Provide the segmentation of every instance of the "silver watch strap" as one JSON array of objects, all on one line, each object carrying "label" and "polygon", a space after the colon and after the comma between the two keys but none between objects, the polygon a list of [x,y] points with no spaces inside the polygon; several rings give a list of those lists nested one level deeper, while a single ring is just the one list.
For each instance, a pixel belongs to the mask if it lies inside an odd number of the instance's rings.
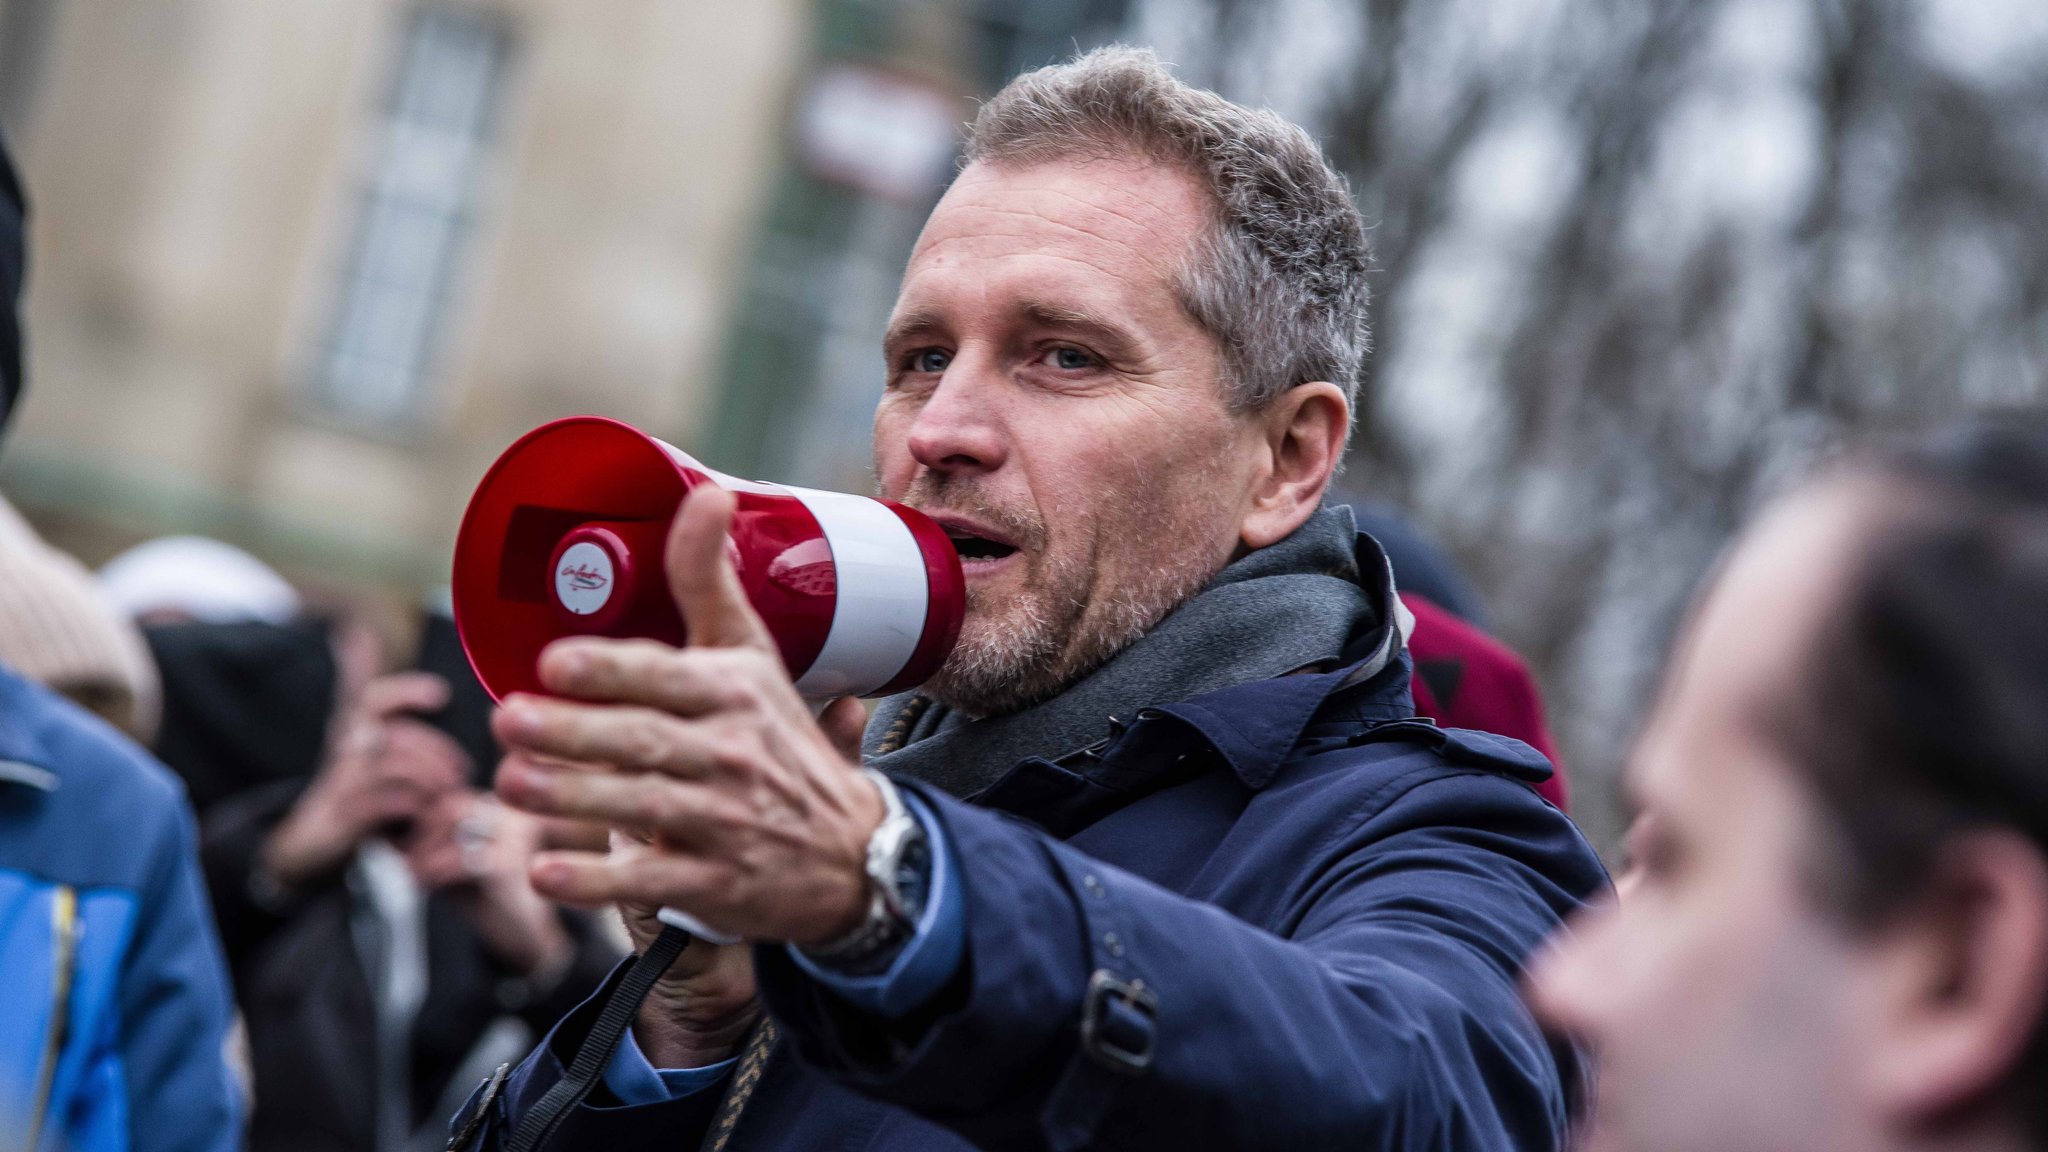
[{"label": "silver watch strap", "polygon": [[820,962],[837,963],[865,956],[905,935],[912,926],[894,908],[885,893],[884,885],[894,881],[876,874],[879,850],[885,839],[903,835],[898,826],[914,820],[897,787],[885,774],[863,767],[862,772],[874,782],[885,804],[885,814],[869,841],[864,868],[867,874],[870,898],[867,913],[862,922],[844,936],[801,951],[807,956]]}]

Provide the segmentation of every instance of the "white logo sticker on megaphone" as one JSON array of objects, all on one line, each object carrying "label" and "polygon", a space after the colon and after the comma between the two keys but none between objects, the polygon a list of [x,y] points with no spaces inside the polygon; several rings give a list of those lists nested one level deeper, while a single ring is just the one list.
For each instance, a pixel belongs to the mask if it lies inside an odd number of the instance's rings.
[{"label": "white logo sticker on megaphone", "polygon": [[565,550],[554,575],[556,596],[567,611],[580,616],[591,615],[603,609],[611,598],[615,582],[614,566],[610,554],[594,543],[578,542]]}]

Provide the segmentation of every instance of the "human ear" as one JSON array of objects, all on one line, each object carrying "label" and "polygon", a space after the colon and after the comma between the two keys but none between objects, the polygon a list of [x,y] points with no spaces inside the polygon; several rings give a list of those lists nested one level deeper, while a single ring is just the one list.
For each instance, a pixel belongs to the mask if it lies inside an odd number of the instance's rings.
[{"label": "human ear", "polygon": [[1288,536],[1315,512],[1340,462],[1349,429],[1351,407],[1342,390],[1330,382],[1313,382],[1294,386],[1256,416],[1262,436],[1263,459],[1240,524],[1240,541],[1251,550],[1267,547]]},{"label": "human ear", "polygon": [[1878,932],[1887,957],[1880,969],[1888,1007],[1870,1069],[1876,1098],[1903,1124],[1934,1125],[1997,1104],[2003,1088],[2024,1072],[2019,1066],[2042,1023],[2044,1003],[2048,1003],[2048,860],[2033,841],[2010,831],[1984,831],[1963,836],[1944,849],[1927,891]]}]

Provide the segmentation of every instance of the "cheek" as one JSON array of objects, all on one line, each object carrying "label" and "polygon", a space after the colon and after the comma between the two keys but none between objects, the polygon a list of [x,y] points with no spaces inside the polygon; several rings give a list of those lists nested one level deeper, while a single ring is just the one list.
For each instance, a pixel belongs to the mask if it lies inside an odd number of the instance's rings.
[{"label": "cheek", "polygon": [[907,404],[886,396],[877,408],[872,431],[873,462],[880,495],[886,499],[899,499],[915,475],[916,467],[908,445],[909,431],[916,414]]},{"label": "cheek", "polygon": [[1686,1049],[1730,1017],[1731,1010],[1756,997],[1758,947],[1768,950],[1770,931],[1759,909],[1715,892],[1678,897],[1652,887],[1635,889],[1622,907],[1611,907],[1579,923],[1541,963],[1531,979],[1537,1009],[1553,1025],[1586,1038],[1605,1051],[1640,1056],[1661,1048]]},{"label": "cheek", "polygon": [[[1627,906],[1578,931],[1532,973],[1532,1004],[1547,1024],[1592,1044],[1601,1068],[1596,1125],[1632,1135],[1622,1143],[1673,1149],[1770,1147],[1770,1142],[1737,1137],[1737,1130],[1751,1128],[1750,1136],[1800,1127],[1800,1115],[1833,1115],[1842,1097],[1831,1073],[1843,1054],[1842,1006],[1848,969],[1831,935],[1800,908],[1777,901],[1760,885],[1745,893],[1726,890],[1673,900],[1667,892],[1638,890]],[[1700,1144],[1699,1133],[1719,1132],[1720,1144]]]},{"label": "cheek", "polygon": [[1036,477],[1077,492],[1101,493],[1119,498],[1124,504],[1156,508],[1189,505],[1192,495],[1204,506],[1213,505],[1239,479],[1234,429],[1220,416],[1205,412],[1161,412],[1155,405],[1128,397],[1113,397],[1090,403],[1086,412],[1056,407],[1034,423],[1026,450]]}]

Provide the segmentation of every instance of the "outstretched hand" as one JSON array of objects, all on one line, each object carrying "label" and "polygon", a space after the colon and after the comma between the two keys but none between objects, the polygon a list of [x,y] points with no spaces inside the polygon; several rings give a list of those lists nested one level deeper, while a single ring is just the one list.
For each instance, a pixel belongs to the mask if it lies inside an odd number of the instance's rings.
[{"label": "outstretched hand", "polygon": [[[881,795],[853,764],[862,710],[858,700],[840,700],[819,719],[797,693],[764,623],[749,604],[725,546],[736,503],[731,494],[706,484],[687,495],[669,536],[666,561],[670,587],[688,630],[688,645],[679,649],[648,640],[564,639],[543,652],[538,673],[551,697],[511,696],[494,718],[494,730],[509,752],[495,784],[506,803],[537,815],[601,822],[615,829],[610,852],[552,851],[537,855],[530,875],[537,891],[566,903],[619,905],[642,947],[654,932],[653,910],[673,906],[714,929],[752,941],[825,942],[853,930],[868,909],[864,848],[885,814]],[[656,993],[698,1033],[730,1031],[741,989],[752,1003],[751,969],[737,979],[731,950],[691,947]]]},{"label": "outstretched hand", "polygon": [[884,815],[881,797],[821,728],[790,680],[767,628],[747,600],[724,545],[734,510],[733,495],[705,484],[686,498],[668,541],[667,566],[671,589],[688,629],[689,645],[681,650],[648,640],[567,639],[551,645],[540,658],[540,681],[560,698],[513,696],[495,717],[496,732],[511,753],[497,781],[505,800],[534,814],[602,821],[645,842],[639,853],[542,853],[532,869],[536,888],[555,899],[584,904],[613,902],[676,907],[718,930],[749,939],[818,944],[855,928],[867,909],[864,846]]}]

